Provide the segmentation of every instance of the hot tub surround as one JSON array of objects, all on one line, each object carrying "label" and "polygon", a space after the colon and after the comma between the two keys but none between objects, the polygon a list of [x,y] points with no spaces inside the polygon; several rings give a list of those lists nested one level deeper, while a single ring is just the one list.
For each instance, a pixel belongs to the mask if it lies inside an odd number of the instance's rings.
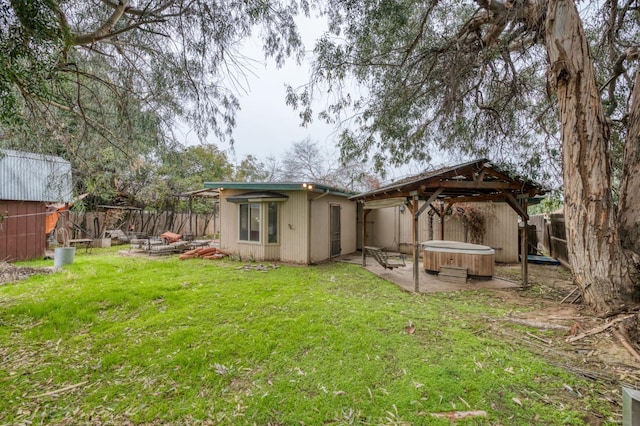
[{"label": "hot tub surround", "polygon": [[422,243],[423,253],[423,264],[426,272],[436,274],[440,272],[441,266],[450,266],[466,268],[469,276],[483,278],[491,278],[495,271],[495,250],[487,246],[454,241],[438,240],[433,240]]}]

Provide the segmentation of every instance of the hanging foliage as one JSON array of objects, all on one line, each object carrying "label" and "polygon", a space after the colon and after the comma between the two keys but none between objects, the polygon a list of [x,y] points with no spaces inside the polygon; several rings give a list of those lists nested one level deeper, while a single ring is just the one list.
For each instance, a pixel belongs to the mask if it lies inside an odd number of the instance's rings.
[{"label": "hanging foliage", "polygon": [[471,243],[478,244],[482,244],[486,230],[486,218],[483,212],[478,208],[466,203],[455,204],[453,211],[453,215],[461,220],[464,226],[465,232],[465,238],[469,237]]}]

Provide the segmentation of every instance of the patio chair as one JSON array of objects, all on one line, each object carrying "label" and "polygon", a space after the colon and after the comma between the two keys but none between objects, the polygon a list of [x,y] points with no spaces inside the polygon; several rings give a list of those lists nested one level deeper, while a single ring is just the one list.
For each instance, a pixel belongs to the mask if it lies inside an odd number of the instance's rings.
[{"label": "patio chair", "polygon": [[383,268],[392,270],[394,268],[406,266],[405,261],[404,255],[390,254],[377,247],[365,246],[365,250],[367,254],[374,258]]}]

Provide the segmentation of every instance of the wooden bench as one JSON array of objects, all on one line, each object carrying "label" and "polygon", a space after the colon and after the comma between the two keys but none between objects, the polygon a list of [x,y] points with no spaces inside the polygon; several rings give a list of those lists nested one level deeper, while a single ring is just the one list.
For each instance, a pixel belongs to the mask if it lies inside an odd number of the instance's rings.
[{"label": "wooden bench", "polygon": [[70,246],[84,245],[85,249],[85,252],[89,252],[93,246],[93,239],[69,239],[68,242]]},{"label": "wooden bench", "polygon": [[406,266],[404,256],[400,255],[390,254],[377,247],[365,246],[365,250],[367,254],[374,258],[383,268],[392,270],[394,268]]}]

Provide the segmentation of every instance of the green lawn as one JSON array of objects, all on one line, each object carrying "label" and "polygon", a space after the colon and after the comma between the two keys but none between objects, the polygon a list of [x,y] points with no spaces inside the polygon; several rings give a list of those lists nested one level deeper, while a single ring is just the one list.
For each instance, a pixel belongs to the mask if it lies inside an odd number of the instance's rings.
[{"label": "green lawn", "polygon": [[[0,286],[0,424],[32,423],[37,424],[246,424],[269,425],[376,424],[450,424],[447,420],[436,419],[431,413],[484,410],[488,415],[460,422],[471,424],[582,424],[587,413],[609,416],[590,384],[549,364],[535,354],[492,335],[489,321],[512,309],[489,293],[469,292],[430,295],[412,295],[354,265],[335,263],[309,267],[285,266],[265,272],[241,270],[241,262],[121,257],[114,248],[87,254],[78,252],[74,263],[60,273],[39,276]],[[566,385],[583,392],[579,399],[567,394]],[[27,263],[31,266],[52,265],[52,260]],[[406,333],[409,321],[416,325],[415,334]]]}]

